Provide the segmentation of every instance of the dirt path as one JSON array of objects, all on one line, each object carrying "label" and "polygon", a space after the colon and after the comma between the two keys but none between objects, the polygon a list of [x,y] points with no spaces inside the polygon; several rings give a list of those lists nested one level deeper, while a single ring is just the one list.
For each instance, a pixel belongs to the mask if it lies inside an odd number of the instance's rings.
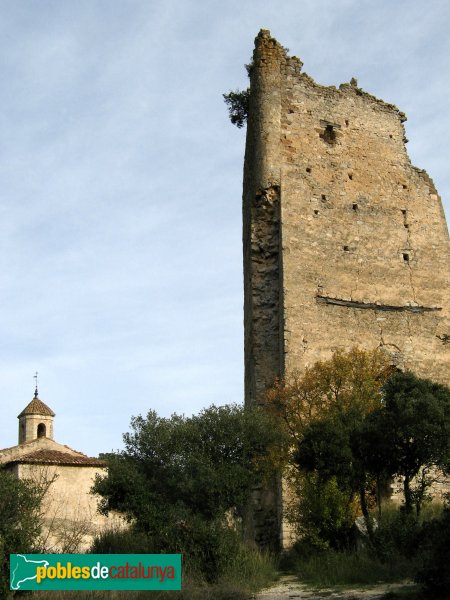
[{"label": "dirt path", "polygon": [[301,600],[314,599],[355,600],[373,600],[380,599],[389,592],[412,584],[407,582],[391,584],[382,584],[370,586],[355,586],[351,589],[339,590],[328,589],[326,588],[318,590],[310,587],[300,582],[294,576],[282,576],[278,582],[273,586],[260,592],[256,595],[255,600],[292,600],[297,599]]}]

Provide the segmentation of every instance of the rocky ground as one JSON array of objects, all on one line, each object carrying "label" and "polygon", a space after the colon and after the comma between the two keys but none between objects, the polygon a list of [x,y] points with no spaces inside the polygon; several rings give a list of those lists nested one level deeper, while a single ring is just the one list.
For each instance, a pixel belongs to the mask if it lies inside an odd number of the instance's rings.
[{"label": "rocky ground", "polygon": [[383,598],[387,593],[413,584],[407,582],[391,584],[383,584],[368,586],[355,586],[351,588],[341,589],[313,589],[309,586],[300,582],[294,576],[282,576],[278,582],[273,586],[260,592],[256,595],[255,600],[287,600],[300,599],[298,600],[317,599],[354,600],[374,600]]}]

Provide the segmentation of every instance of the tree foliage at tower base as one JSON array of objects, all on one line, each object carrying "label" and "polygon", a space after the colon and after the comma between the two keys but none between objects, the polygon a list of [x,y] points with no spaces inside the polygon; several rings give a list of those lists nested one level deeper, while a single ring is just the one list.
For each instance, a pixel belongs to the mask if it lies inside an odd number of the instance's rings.
[{"label": "tree foliage at tower base", "polygon": [[[380,518],[382,497],[390,487],[386,484],[395,477],[402,478],[404,498],[403,512],[410,514],[415,510],[417,517],[428,496],[427,492],[438,474],[443,475],[450,462],[450,390],[445,386],[417,377],[413,374],[396,372],[390,367],[386,356],[379,351],[368,352],[354,349],[347,353],[337,351],[329,361],[316,363],[301,376],[295,375],[287,382],[278,382],[269,393],[270,403],[290,436],[289,473],[298,497],[296,524],[303,539],[312,538],[315,530],[317,545],[340,548],[350,536],[356,500],[365,521],[365,529],[371,544],[375,545],[374,528],[376,523],[370,509],[377,505]],[[329,497],[327,504],[322,502],[323,497]],[[334,517],[329,513],[333,506]]]},{"label": "tree foliage at tower base", "polygon": [[123,435],[125,447],[123,451],[105,457],[108,462],[108,476],[96,480],[94,491],[102,496],[101,510],[105,513],[111,510],[120,511],[128,517],[134,529],[144,537],[150,552],[180,552],[184,554],[188,569],[200,571],[208,581],[214,581],[223,573],[231,557],[239,555],[241,542],[241,524],[250,491],[256,482],[271,476],[274,470],[273,451],[283,441],[269,416],[259,410],[250,410],[234,406],[211,407],[192,417],[174,415],[164,419],[151,410],[145,418],[141,416],[132,419],[130,432]]},{"label": "tree foliage at tower base", "polygon": [[268,401],[273,414],[277,416],[290,440],[287,456],[287,473],[293,497],[289,509],[289,514],[300,538],[314,544],[319,548],[329,547],[341,548],[349,542],[355,518],[358,514],[358,501],[370,529],[369,507],[372,501],[374,485],[353,450],[352,437],[367,416],[382,406],[382,387],[393,371],[387,356],[378,350],[368,352],[354,347],[350,352],[336,351],[330,360],[317,362],[302,373],[294,372],[285,380],[277,381],[268,394]]}]

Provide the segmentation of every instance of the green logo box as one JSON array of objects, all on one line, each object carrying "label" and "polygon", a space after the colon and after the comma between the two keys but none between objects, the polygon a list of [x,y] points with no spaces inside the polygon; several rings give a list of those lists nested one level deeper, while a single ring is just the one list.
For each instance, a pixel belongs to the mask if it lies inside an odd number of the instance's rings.
[{"label": "green logo box", "polygon": [[178,554],[10,554],[10,590],[181,590],[182,574],[182,556]]}]

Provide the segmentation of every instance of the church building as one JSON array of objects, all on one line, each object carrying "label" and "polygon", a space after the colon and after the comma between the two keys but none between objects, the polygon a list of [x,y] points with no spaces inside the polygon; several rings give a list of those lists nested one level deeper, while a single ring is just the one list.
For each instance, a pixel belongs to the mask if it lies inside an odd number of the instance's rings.
[{"label": "church building", "polygon": [[37,385],[34,397],[19,414],[18,445],[0,450],[0,464],[18,478],[32,480],[43,489],[43,498],[41,510],[43,524],[41,538],[38,543],[42,552],[57,552],[74,553],[86,550],[90,546],[95,535],[103,529],[115,527],[123,522],[117,515],[103,516],[98,513],[98,498],[90,493],[95,477],[106,473],[106,463],[98,458],[92,458],[54,440],[54,430],[53,426],[55,415],[52,409],[39,399]]}]

